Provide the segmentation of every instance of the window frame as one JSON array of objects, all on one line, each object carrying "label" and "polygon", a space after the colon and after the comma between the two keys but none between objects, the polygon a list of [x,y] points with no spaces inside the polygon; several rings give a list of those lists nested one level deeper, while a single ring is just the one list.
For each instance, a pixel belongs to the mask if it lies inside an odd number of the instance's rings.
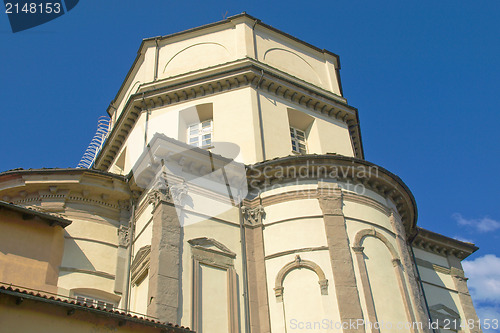
[{"label": "window frame", "polygon": [[[290,130],[291,144],[293,153],[302,155],[307,154],[308,149],[307,148],[307,140],[306,131],[290,126],[289,125]],[[300,146],[302,143],[303,147]],[[300,136],[298,132],[302,133],[300,134]]]},{"label": "window frame", "polygon": [[[213,119],[206,119],[206,120],[193,123],[187,126],[187,142],[189,145],[203,149],[205,149],[213,147]],[[207,127],[206,124],[210,124]],[[197,131],[193,131],[194,128]],[[191,140],[195,138],[197,140]],[[207,134],[209,137],[207,138]]]},{"label": "window frame", "polygon": [[116,303],[108,300],[106,300],[92,296],[85,295],[81,294],[74,294],[73,298],[78,302],[82,304],[82,305],[98,307],[102,309],[109,310],[115,310],[117,307]]}]

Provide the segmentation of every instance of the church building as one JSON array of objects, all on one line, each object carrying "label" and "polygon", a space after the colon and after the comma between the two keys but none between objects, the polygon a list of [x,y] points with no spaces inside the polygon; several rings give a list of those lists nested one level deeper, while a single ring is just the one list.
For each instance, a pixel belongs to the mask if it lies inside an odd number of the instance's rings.
[{"label": "church building", "polygon": [[417,204],[409,188],[396,174],[365,160],[358,110],[349,104],[341,87],[339,55],[300,40],[245,13],[217,22],[170,35],[143,39],[133,64],[107,111],[109,118],[81,165],[89,168],[11,170],[0,173],[0,283],[54,295],[75,304],[108,311],[118,310],[141,318],[183,326],[200,333],[262,333],[325,332],[374,333],[397,332],[480,332],[461,261],[478,249],[474,244],[460,241],[417,227]]}]

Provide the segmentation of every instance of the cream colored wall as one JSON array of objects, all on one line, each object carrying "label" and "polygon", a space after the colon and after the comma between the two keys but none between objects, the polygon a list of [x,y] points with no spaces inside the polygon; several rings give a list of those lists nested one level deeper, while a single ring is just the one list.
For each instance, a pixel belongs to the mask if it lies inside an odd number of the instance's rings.
[{"label": "cream colored wall", "polygon": [[[457,292],[445,289],[424,283],[424,291],[429,308],[433,306],[433,305],[442,304],[459,314],[461,319],[465,318],[461,305],[459,297]],[[466,332],[471,332],[466,325],[463,330]]]},{"label": "cream colored wall", "polygon": [[[110,294],[114,295],[113,289],[114,287],[114,278],[108,278],[91,274],[78,272],[69,272],[61,271],[59,278],[59,285],[58,294],[69,297],[71,297],[71,290],[77,288],[84,288],[93,289],[95,292],[104,291]],[[111,260],[116,261],[116,258],[112,258]]]},{"label": "cream colored wall", "polygon": [[114,278],[117,272],[116,269],[118,241],[117,229],[119,224],[117,215],[114,220],[113,218],[100,216],[96,214],[92,214],[92,206],[88,204],[86,213],[76,209],[69,203],[66,214],[67,218],[74,222],[65,229],[65,241],[64,254],[61,265],[60,279],[58,285],[61,294],[69,296],[72,289],[79,288],[90,288],[103,291],[114,295]]},{"label": "cream colored wall", "polygon": [[430,282],[438,286],[454,290],[456,289],[455,285],[452,278],[450,274],[448,274],[426,267],[419,266],[419,273],[422,280],[425,281]]},{"label": "cream colored wall", "polygon": [[[134,257],[139,250],[143,247],[147,245],[151,245],[152,233],[152,206],[148,203],[145,207],[144,211],[140,212],[136,218],[135,223],[135,232],[133,244],[133,253]],[[144,199],[147,201],[147,198]]]},{"label": "cream colored wall", "polygon": [[[308,260],[313,262],[320,266],[325,273],[325,277],[328,281],[328,295],[321,295],[318,275],[310,270],[311,274],[295,274],[293,269],[284,279],[283,302],[278,302],[274,292],[275,284],[275,280],[278,273],[285,265],[295,260],[296,253],[284,255],[276,258],[266,259],[266,268],[268,291],[268,298],[272,332],[285,332],[285,327],[290,327],[294,318],[297,322],[307,322],[326,319],[334,323],[341,322],[338,307],[328,249],[322,251],[306,252],[298,253],[302,260]],[[314,307],[309,307],[301,306],[302,312],[294,312],[296,315],[293,319],[287,315],[284,310],[284,306],[294,307],[289,300],[294,300],[303,295],[308,289],[316,295],[311,298],[319,303]],[[305,289],[297,287],[306,284]],[[329,330],[328,332],[333,332],[336,330]],[[300,271],[305,269],[297,269]]]},{"label": "cream colored wall", "polygon": [[130,301],[130,310],[136,313],[143,314],[147,314],[148,298],[147,298],[149,286],[149,277],[147,274],[144,278],[131,286]]},{"label": "cream colored wall", "polygon": [[[280,331],[284,330],[283,311],[283,304],[277,303],[274,295],[275,279],[278,271],[287,263],[293,261],[296,254],[300,255],[302,259],[315,261],[329,275],[331,271],[328,250],[324,251],[316,249],[327,245],[324,224],[320,207],[317,198],[312,198],[282,202],[265,207],[264,234],[265,256],[275,255],[281,252],[306,248],[316,248],[314,252],[307,251],[289,254],[276,258],[270,258],[266,260],[266,266],[271,318],[271,323],[273,330]],[[392,263],[392,256],[387,247],[382,241],[373,237],[366,237],[361,245],[365,247],[366,263],[371,287],[379,320],[396,322],[406,322],[410,320],[405,312],[403,295],[404,291],[400,289],[395,270]],[[350,246],[354,246],[357,233],[363,230],[374,229],[385,237],[393,248],[399,251],[389,217],[389,205],[386,199],[366,188],[360,193],[356,193],[353,186],[345,183],[337,182],[347,194],[354,195],[360,199],[352,199],[345,195],[343,209],[346,220],[347,231]],[[262,194],[263,199],[270,196],[279,194],[286,196],[288,192],[314,190],[318,185],[310,181],[303,183],[299,181],[299,185],[290,183],[277,185]],[[356,255],[352,252],[355,273],[361,300],[361,304],[365,319],[369,318],[365,297]],[[333,277],[329,276],[329,299],[334,293]],[[328,312],[327,318],[331,319],[332,314],[338,317],[338,309]],[[311,310],[310,318],[317,318],[319,309]],[[409,289],[407,282],[408,276],[404,273],[404,288]],[[388,302],[388,297],[396,297],[394,301]],[[290,282],[292,286],[296,282]],[[286,289],[283,296],[286,297]],[[397,253],[398,258],[401,254]]]},{"label": "cream colored wall", "polygon": [[187,36],[182,36],[166,39],[160,42],[159,57],[159,78],[165,78],[224,63],[237,59],[243,55],[238,53],[237,40],[238,35],[236,29],[231,29],[231,25],[221,25],[205,31],[200,31],[189,34],[189,39],[186,39]]},{"label": "cream colored wall", "polygon": [[266,154],[266,159],[271,159],[277,157],[282,157],[295,154],[292,151],[290,136],[288,109],[294,109],[304,113],[314,118],[306,143],[307,143],[308,153],[313,154],[318,154],[335,153],[347,156],[354,156],[350,136],[346,125],[330,118],[323,117],[317,113],[313,113],[306,109],[300,106],[259,90],[262,113],[262,119],[264,131],[264,138]]},{"label": "cream colored wall", "polygon": [[[417,260],[423,260],[428,262],[427,265],[431,264],[436,265],[431,268],[417,263],[419,274],[422,281],[426,299],[429,307],[440,304],[444,305],[459,314],[463,321],[465,317],[466,319],[455,284],[452,277],[447,269],[449,269],[449,263],[447,258],[436,253],[429,252],[419,248],[413,248],[414,253]],[[469,328],[465,326],[464,332],[470,332]]]},{"label": "cream colored wall", "polygon": [[[357,203],[346,200],[344,200],[344,214],[348,220],[352,220],[359,228],[367,228],[372,226],[370,225],[376,225],[392,232],[392,227],[389,220],[388,215],[384,213],[379,210],[369,206]],[[353,234],[361,229],[359,229],[354,227],[349,229],[351,233],[353,241],[356,234]],[[361,224],[357,224],[358,221]]]},{"label": "cream colored wall", "polygon": [[112,121],[116,122],[127,102],[130,96],[136,93],[142,84],[153,81],[154,75],[154,67],[155,49],[152,47],[145,47],[140,57],[127,81],[123,89],[115,102],[115,106],[117,109],[116,113],[112,117]]},{"label": "cream colored wall", "polygon": [[[259,129],[257,111],[253,104],[253,98],[254,94],[250,88],[244,88],[220,94],[154,110],[149,117],[147,125],[147,134],[148,142],[152,139],[155,133],[159,133],[183,142],[187,142],[187,131],[180,136],[178,131],[179,125],[179,114],[187,110],[193,110],[198,105],[209,103],[213,104],[214,133],[213,142],[230,142],[240,146],[240,153],[234,160],[245,163],[255,163],[260,157]],[[144,141],[146,125],[146,112],[143,112],[128,137],[122,149],[127,149],[124,175],[129,173],[144,150]],[[117,170],[115,165],[120,153],[111,166],[111,170]]]},{"label": "cream colored wall", "polygon": [[286,292],[283,297],[283,306],[286,322],[287,332],[311,332],[311,328],[307,327],[309,322],[314,332],[332,332],[335,330],[329,330],[327,324],[331,318],[331,314],[325,303],[331,303],[327,295],[321,295],[321,291],[318,287],[318,277],[315,272],[307,269],[296,269],[288,273],[284,281],[283,287]]},{"label": "cream colored wall", "polygon": [[307,82],[326,90],[328,90],[340,95],[340,91],[332,61],[334,59],[324,60],[331,57],[297,42],[287,38],[260,26],[256,26],[256,30],[257,59]]},{"label": "cream colored wall", "polygon": [[[182,295],[183,303],[181,324],[192,327],[192,308],[193,301],[192,297],[193,275],[193,262],[191,250],[191,246],[187,243],[188,240],[203,237],[212,238],[221,243],[237,255],[234,261],[234,268],[238,277],[238,289],[240,292],[237,296],[239,304],[239,310],[240,326],[244,328],[244,301],[242,292],[244,289],[243,285],[242,260],[240,237],[239,218],[239,213],[237,208],[233,208],[230,212],[223,213],[224,217],[220,215],[214,219],[210,219],[200,220],[198,214],[194,214],[186,210],[186,219],[196,219],[198,222],[192,224],[188,223],[183,230],[182,271]],[[215,288],[214,292],[222,293],[226,293],[227,284],[205,285],[208,288]],[[210,300],[205,299],[209,306],[213,306],[214,303]],[[203,290],[205,282],[202,282],[202,293],[207,292]],[[221,328],[226,326],[227,322],[223,322]],[[210,319],[209,325],[215,325]],[[227,299],[221,307],[227,304]]]},{"label": "cream colored wall", "polygon": [[229,332],[229,316],[228,311],[229,307],[228,300],[228,278],[226,270],[215,267],[201,264],[200,266],[201,286],[201,298],[202,302],[201,307],[201,321],[202,323],[201,332]]},{"label": "cream colored wall", "polygon": [[0,216],[0,242],[1,246],[0,257],[0,281],[7,284],[11,284],[23,287],[55,293],[57,290],[58,276],[63,252],[64,241],[63,237],[64,231],[60,226],[50,226],[45,222],[38,219],[30,220],[23,219],[21,214],[3,210]]},{"label": "cream colored wall", "polygon": [[[338,308],[328,250],[318,248],[327,246],[324,224],[320,207],[317,199],[307,199],[298,201],[292,200],[271,205],[265,207],[264,229],[263,233],[265,256],[279,256],[266,259],[266,267],[271,326],[273,332],[283,332],[286,325],[290,330],[291,320],[295,319],[297,324],[301,322],[314,321],[326,319],[335,322],[340,322]],[[276,275],[287,264],[295,260],[297,254],[304,260],[310,260],[320,266],[329,282],[328,295],[321,295],[318,277],[314,272],[310,271],[303,274],[298,271],[293,271],[284,278],[284,291],[283,295],[284,303],[277,302],[274,291]],[[317,301],[317,307],[301,307],[300,317],[295,304],[290,301],[304,295],[305,290],[309,290],[310,287],[315,296],[311,296],[311,302]],[[289,191],[302,190],[307,190],[315,186],[311,184],[303,184],[297,185],[289,184],[288,186],[272,189],[262,194],[262,198]],[[286,251],[292,251],[307,248],[314,248],[318,250],[286,254],[282,253]],[[293,319],[285,315],[284,306],[297,315]],[[302,288],[297,288],[304,283],[308,284]],[[313,281],[312,286],[307,283]]]},{"label": "cream colored wall", "polygon": [[372,237],[366,237],[363,242],[365,261],[367,269],[370,286],[373,296],[377,320],[380,324],[384,323],[393,325],[392,329],[387,325],[383,329],[379,330],[383,333],[388,332],[409,332],[409,330],[401,329],[397,327],[411,321],[406,315],[402,292],[399,287],[395,271],[392,262],[392,257],[387,247],[379,239]]},{"label": "cream colored wall", "polygon": [[414,246],[413,250],[416,258],[431,262],[432,263],[441,266],[449,268],[449,263],[446,257],[438,255],[438,254],[422,250],[423,249],[415,248]]}]

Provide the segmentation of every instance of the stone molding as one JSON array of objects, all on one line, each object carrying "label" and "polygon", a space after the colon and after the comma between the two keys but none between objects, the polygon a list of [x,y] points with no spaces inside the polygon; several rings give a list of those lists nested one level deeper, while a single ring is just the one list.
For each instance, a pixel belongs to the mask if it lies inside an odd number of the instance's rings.
[{"label": "stone molding", "polygon": [[353,246],[355,248],[363,248],[361,244],[364,238],[368,236],[372,236],[378,239],[384,243],[390,252],[393,260],[395,259],[399,260],[399,256],[397,252],[394,247],[384,235],[372,228],[373,229],[365,229],[358,231],[354,239]]},{"label": "stone molding", "polygon": [[[318,193],[317,189],[296,189],[260,198],[258,197],[252,200],[245,200],[246,204],[244,205],[251,207],[255,207],[261,201],[264,207],[290,201],[312,199],[318,199]],[[364,195],[351,193],[346,191],[342,191],[343,201],[348,201],[368,206],[377,210],[387,216],[390,215],[388,207],[370,197]]]},{"label": "stone molding", "polygon": [[309,252],[322,251],[326,251],[328,250],[328,246],[321,246],[317,247],[312,247],[296,249],[279,252],[265,256],[265,260],[273,259],[287,255],[299,253]]},{"label": "stone molding", "polygon": [[435,264],[431,262],[418,258],[416,258],[416,264],[419,266],[431,269],[437,272],[443,273],[444,274],[451,275],[451,271],[450,268],[449,268]]},{"label": "stone molding", "polygon": [[474,244],[460,241],[423,229],[423,228],[418,227],[416,236],[412,243],[411,242],[412,247],[418,248],[429,252],[438,254],[445,257],[450,255],[462,260],[466,258],[478,249]]},{"label": "stone molding", "polygon": [[150,260],[151,249],[151,245],[147,245],[140,248],[131,264],[131,284],[137,284],[144,277],[146,273],[149,268]]},{"label": "stone molding", "polygon": [[60,269],[58,270],[68,272],[80,273],[98,276],[101,277],[108,279],[114,280],[115,279],[115,275],[107,273],[108,272],[99,271],[95,271],[83,269],[74,268],[70,267],[62,267],[62,266],[58,268]]},{"label": "stone molding", "polygon": [[305,268],[313,271],[317,274],[318,278],[318,283],[320,286],[321,295],[328,295],[328,282],[323,271],[320,266],[313,262],[308,260],[301,259],[299,255],[296,255],[295,260],[287,264],[281,268],[277,275],[275,279],[275,287],[274,289],[277,302],[283,302],[283,295],[284,291],[283,282],[287,274],[296,269]]},{"label": "stone molding", "polygon": [[[397,176],[382,168],[366,161],[351,157],[329,154],[324,155],[297,155],[279,158],[255,164],[248,167],[247,174],[250,191],[255,195],[279,185],[297,181],[293,172],[288,172],[289,169],[297,170],[298,168],[306,174],[305,180],[331,180],[335,182],[348,182],[355,186],[359,184],[365,188],[371,190],[385,198],[392,201],[403,223],[406,235],[413,235],[416,227],[416,205],[414,197],[407,187]],[[301,198],[313,198],[318,197],[307,190],[302,190]],[[388,215],[390,211],[384,209],[383,205],[367,199],[378,209]],[[263,205],[267,205],[271,198],[262,198]],[[359,194],[351,193],[350,200]],[[371,168],[373,172],[366,172]],[[360,195],[364,200],[366,196]],[[321,196],[328,196],[326,193]]]},{"label": "stone molding", "polygon": [[103,241],[94,239],[92,238],[76,237],[68,236],[70,235],[65,235],[64,238],[67,239],[71,239],[77,241],[77,240],[82,241],[90,242],[104,245],[109,246],[114,248],[118,248],[118,246],[117,244]]}]

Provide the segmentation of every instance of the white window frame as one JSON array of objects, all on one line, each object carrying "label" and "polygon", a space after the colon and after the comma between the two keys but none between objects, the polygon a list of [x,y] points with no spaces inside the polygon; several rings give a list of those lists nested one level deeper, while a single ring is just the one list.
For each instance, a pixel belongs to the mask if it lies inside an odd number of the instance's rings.
[{"label": "white window frame", "polygon": [[73,297],[75,298],[77,302],[81,303],[83,305],[98,307],[102,309],[111,310],[112,310],[116,308],[116,304],[107,300],[105,300],[91,296],[84,295],[80,294],[75,294]]},{"label": "white window frame", "polygon": [[188,125],[187,130],[187,144],[200,148],[208,148],[212,147],[213,139],[213,119],[209,119],[200,122]]},{"label": "white window frame", "polygon": [[306,135],[305,131],[290,126],[290,134],[291,138],[292,152],[296,153],[297,154],[307,154],[307,148]]}]

